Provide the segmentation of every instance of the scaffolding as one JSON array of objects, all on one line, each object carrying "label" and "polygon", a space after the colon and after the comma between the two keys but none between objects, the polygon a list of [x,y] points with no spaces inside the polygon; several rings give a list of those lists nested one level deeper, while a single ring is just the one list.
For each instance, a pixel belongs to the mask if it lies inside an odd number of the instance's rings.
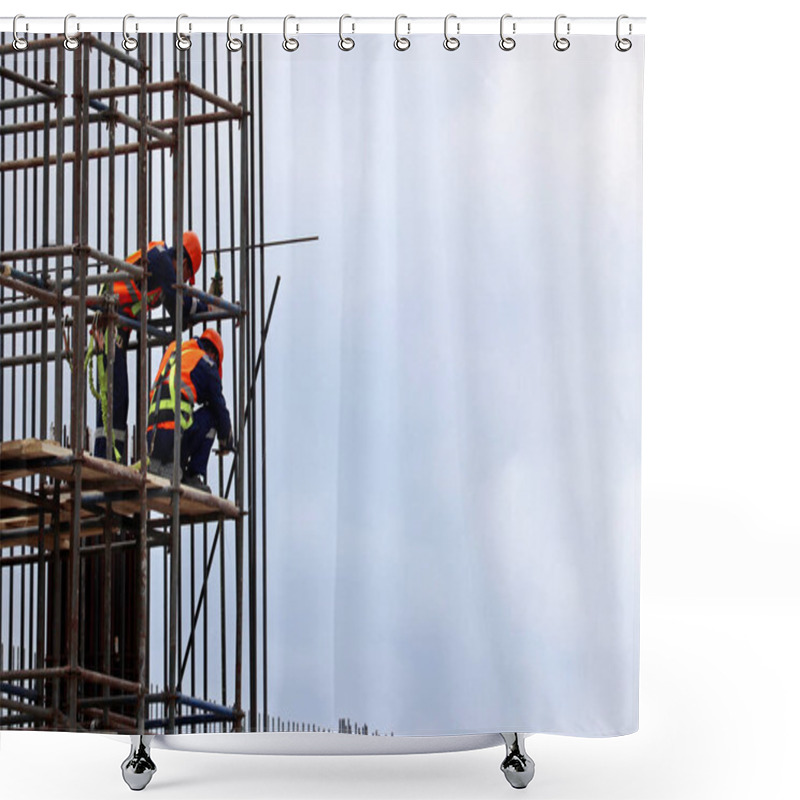
[{"label": "scaffolding", "polygon": [[[77,51],[66,51],[63,36],[31,38],[26,52],[17,53],[5,36],[0,41],[0,392],[3,408],[0,442],[0,727],[141,732],[268,730],[267,677],[265,395],[264,352],[281,278],[266,280],[265,248],[311,241],[314,236],[268,242],[258,188],[262,185],[264,141],[254,100],[261,87],[261,64],[246,44],[242,53],[228,54],[215,34],[198,37],[199,62],[162,35],[143,35],[135,54],[118,48],[113,38],[83,34]],[[148,474],[146,429],[150,380],[164,346],[186,334],[182,312],[186,292],[214,307],[190,320],[194,326],[215,326],[229,342],[225,386],[238,446],[232,466],[218,457],[208,494],[180,484],[180,425],[177,425],[171,480]],[[87,347],[91,325],[99,320],[113,332],[122,325],[136,335],[128,350],[108,358],[135,356],[132,466],[90,455],[87,419]],[[199,284],[206,287],[212,261],[230,286],[224,301],[177,280],[175,313],[158,317],[143,303],[137,319],[120,314],[113,294],[97,289],[129,276],[148,294],[148,263],[128,264],[123,255],[137,249],[145,254],[151,237],[179,243],[187,229],[197,230],[205,249]],[[234,564],[224,556],[233,534]],[[107,398],[113,397],[112,369],[108,368]],[[174,351],[180,373],[181,346]]]}]

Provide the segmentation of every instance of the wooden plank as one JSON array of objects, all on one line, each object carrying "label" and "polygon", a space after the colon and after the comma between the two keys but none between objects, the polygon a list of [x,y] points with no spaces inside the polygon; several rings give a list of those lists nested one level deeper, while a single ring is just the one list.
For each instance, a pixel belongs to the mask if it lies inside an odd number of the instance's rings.
[{"label": "wooden plank", "polygon": [[0,532],[20,528],[37,526],[39,522],[39,517],[38,513],[34,515],[25,515],[17,516],[0,520]]},{"label": "wooden plank", "polygon": [[[34,463],[38,460],[49,458],[68,458],[72,456],[72,451],[48,440],[25,439],[0,443],[0,467],[3,461],[32,461],[30,467],[0,473],[0,481],[6,482],[34,474],[45,474],[53,478],[67,483],[71,480],[74,469],[73,464],[50,466]],[[86,490],[110,493],[115,491],[137,490],[141,482],[141,474],[138,467],[125,466],[97,458],[85,451],[82,455],[82,481]],[[232,519],[238,517],[239,512],[235,504],[218,496],[182,486],[179,499],[181,520],[189,523],[193,517],[215,515]],[[108,498],[97,503],[103,507],[109,507],[121,516],[132,517],[139,513],[138,499],[123,498],[119,499]],[[148,505],[153,512],[168,516],[172,514],[171,497],[166,493],[162,496],[149,496]],[[148,473],[146,484],[148,489],[170,490],[170,480]],[[62,497],[62,514],[71,505]]]},{"label": "wooden plank", "polygon": [[6,459],[20,459],[25,460],[48,457],[67,457],[71,455],[72,451],[59,445],[52,440],[25,439],[0,442],[0,461]]},{"label": "wooden plank", "polygon": [[[44,472],[41,467],[32,463],[29,467],[16,467],[12,469],[2,470],[3,462],[34,461],[41,459],[50,458],[68,458],[72,456],[72,451],[59,445],[51,440],[23,439],[0,442],[0,482],[8,482]],[[71,473],[72,466],[64,468]]]}]

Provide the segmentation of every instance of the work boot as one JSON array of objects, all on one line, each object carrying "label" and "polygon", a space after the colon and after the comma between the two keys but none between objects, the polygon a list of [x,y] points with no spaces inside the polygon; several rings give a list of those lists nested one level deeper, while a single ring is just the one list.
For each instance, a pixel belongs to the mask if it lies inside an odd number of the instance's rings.
[{"label": "work boot", "polygon": [[187,473],[182,480],[182,485],[207,493],[211,493],[211,489],[207,485],[201,475],[194,473]]},{"label": "work boot", "polygon": [[148,466],[148,471],[151,473],[163,478],[168,479],[172,478],[173,467],[172,463],[167,463],[155,458],[150,458]]}]

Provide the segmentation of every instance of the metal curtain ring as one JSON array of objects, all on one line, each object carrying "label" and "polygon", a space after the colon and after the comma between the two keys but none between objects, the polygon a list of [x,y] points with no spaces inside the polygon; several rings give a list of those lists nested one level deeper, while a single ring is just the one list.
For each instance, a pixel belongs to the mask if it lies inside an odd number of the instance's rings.
[{"label": "metal curtain ring", "polygon": [[[455,36],[448,36],[448,24],[450,19],[457,19],[456,14],[448,14],[444,20],[444,38],[443,47],[449,51],[454,51],[458,49],[460,45],[460,40]],[[457,23],[456,28],[456,34],[460,33],[460,23]]]},{"label": "metal curtain ring", "polygon": [[237,52],[241,50],[243,46],[243,41],[232,36],[231,27],[232,20],[240,18],[236,15],[232,15],[228,17],[227,26],[227,40],[226,47],[231,52]]},{"label": "metal curtain ring", "polygon": [[[616,37],[615,48],[621,52],[626,52],[630,50],[632,46],[632,41],[627,38],[621,38],[620,33],[620,24],[623,19],[629,19],[628,15],[621,15],[617,18],[616,25]],[[628,29],[629,27],[629,34],[632,33],[632,26],[629,22]]]},{"label": "metal curtain ring", "polygon": [[[345,19],[353,19],[349,14],[343,14],[339,20],[339,39],[338,46],[343,51],[349,51],[353,49],[355,45],[355,43],[353,39],[349,37],[344,37],[343,32],[343,24]],[[355,30],[355,24],[351,22],[353,33]]]},{"label": "metal curtain ring", "polygon": [[12,45],[15,50],[20,51],[26,50],[28,46],[28,42],[25,38],[21,37],[17,31],[17,24],[19,19],[25,19],[24,15],[19,14],[19,15],[14,16],[12,28],[13,36],[13,40]]},{"label": "metal curtain ring", "polygon": [[138,46],[138,39],[129,36],[127,32],[127,21],[134,18],[133,14],[128,14],[123,17],[122,28],[122,46],[127,51],[135,50]]},{"label": "metal curtain ring", "polygon": [[[516,45],[515,39],[509,36],[505,36],[504,31],[504,24],[506,19],[512,19],[512,14],[504,14],[500,20],[500,40],[499,45],[502,50],[507,51],[513,50]],[[513,23],[511,32],[516,33],[516,24]]]},{"label": "metal curtain ring", "polygon": [[[563,52],[569,49],[571,42],[565,37],[559,36],[558,26],[559,20],[568,18],[565,14],[560,14],[555,17],[554,26],[554,34],[555,40],[553,44],[554,48],[560,52]],[[570,24],[568,21],[566,32],[568,36],[570,32]]]},{"label": "metal curtain ring", "polygon": [[[394,47],[399,51],[404,51],[409,49],[411,45],[410,39],[405,37],[400,37],[399,32],[399,21],[402,19],[407,19],[406,15],[400,14],[395,19],[395,38]],[[410,23],[407,23],[407,33],[410,34]]]},{"label": "metal curtain ring", "polygon": [[[182,33],[180,29],[181,19],[188,18],[188,14],[179,14],[176,19],[176,38],[175,45],[178,50],[185,51],[191,47],[191,39]],[[189,28],[191,32],[191,22]]]},{"label": "metal curtain ring", "polygon": [[75,18],[76,14],[67,14],[64,19],[64,40],[63,45],[66,50],[73,51],[78,48],[80,44],[80,40],[75,37],[71,37],[68,32],[68,22],[71,18]]},{"label": "metal curtain ring", "polygon": [[283,49],[289,52],[293,52],[297,50],[299,46],[299,41],[295,38],[288,38],[288,20],[297,18],[292,15],[288,15],[284,18],[283,29],[283,38],[284,40],[282,44]]}]

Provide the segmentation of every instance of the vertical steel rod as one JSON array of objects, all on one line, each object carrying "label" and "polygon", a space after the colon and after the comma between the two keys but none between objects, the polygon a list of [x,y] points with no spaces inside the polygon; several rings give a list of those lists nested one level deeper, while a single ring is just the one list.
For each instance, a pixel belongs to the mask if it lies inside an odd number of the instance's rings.
[{"label": "vertical steel rod", "polygon": [[[247,64],[249,56],[249,43],[245,36],[245,44],[241,51],[242,58],[241,75],[241,89],[243,113],[241,129],[240,162],[240,244],[242,248],[240,256],[240,276],[239,285],[243,311],[247,310],[245,305],[247,293],[249,251],[248,246],[248,225],[249,221],[247,187],[248,183],[248,132],[247,117],[248,109],[247,86]],[[243,591],[244,569],[243,558],[244,554],[243,532],[244,520],[241,513],[236,520],[236,665],[235,708],[237,712],[242,712],[243,625]],[[244,371],[240,366],[238,370],[238,406],[236,434],[242,443],[242,423],[244,415],[245,377]],[[244,501],[244,481],[245,467],[243,453],[236,461],[236,507],[242,510]],[[246,341],[249,318],[244,314],[239,330],[242,344]],[[238,715],[235,730],[241,730],[241,717]]]},{"label": "vertical steel rod", "polygon": [[[200,131],[201,173],[201,240],[204,246],[208,247],[208,199],[210,192],[207,179],[208,173],[207,126],[202,126]],[[203,695],[206,699],[209,695],[208,654],[208,607],[204,603],[203,610],[203,660],[202,664],[203,690]],[[207,88],[207,48],[208,36],[203,36],[201,40],[201,85]],[[207,562],[208,552],[208,523],[204,522],[202,526],[203,534],[202,548],[203,554],[203,564]],[[204,259],[203,266],[204,281],[203,286],[207,286],[207,259]],[[207,104],[206,99],[201,99],[201,113],[206,111]],[[195,605],[193,589],[192,596],[192,609]],[[204,728],[208,732],[208,725]],[[220,234],[217,230],[217,239]],[[217,240],[216,246],[220,245]]]},{"label": "vertical steel rod", "polygon": [[[142,302],[140,310],[140,328],[138,344],[137,393],[137,449],[143,476],[139,497],[139,525],[137,549],[138,557],[137,584],[137,609],[139,621],[137,647],[137,674],[142,694],[148,684],[149,558],[147,543],[148,508],[145,484],[147,469],[147,451],[146,436],[148,399],[147,362],[147,325],[148,317],[147,302]],[[140,124],[138,135],[139,147],[137,162],[137,242],[142,254],[141,296],[146,299],[148,290],[147,246],[148,196],[148,156],[145,124],[148,118],[147,75],[147,36],[141,36],[139,45],[141,66],[139,73],[138,113]],[[143,693],[137,705],[137,731],[144,734],[147,710]]]},{"label": "vertical steel rod", "polygon": [[[219,578],[220,590],[220,628],[221,700],[223,705],[227,705],[227,605],[225,548],[224,544],[225,532],[225,523],[220,523],[218,527],[218,536],[220,540]],[[215,141],[214,155],[215,165],[215,185],[219,188],[221,179],[220,162],[220,122],[214,123]],[[213,90],[215,94],[219,94],[219,59],[215,57],[213,61]],[[221,229],[221,206],[218,193],[215,211],[215,229],[218,233]],[[218,486],[222,488],[223,478],[223,468],[222,459],[218,459]],[[212,38],[215,56],[218,51],[218,38],[216,32]],[[232,257],[231,262],[232,290],[234,274],[233,266],[235,262]],[[227,126],[232,138],[232,122]],[[235,362],[235,335],[233,359]],[[229,208],[233,208],[232,195]],[[212,544],[212,553],[215,548]]]},{"label": "vertical steel rod", "polygon": [[[47,567],[44,540],[45,515],[42,508],[39,513],[39,535],[37,551],[37,656],[35,665],[37,669],[43,669],[45,662],[46,638],[46,597]],[[45,104],[43,111],[43,160],[44,158],[42,204],[45,209],[42,224],[42,245],[48,244],[50,232],[50,179],[51,111],[50,104]],[[48,363],[43,355],[39,429],[39,438],[43,440],[47,438],[47,422],[49,401],[48,394]],[[41,349],[43,354],[48,351],[48,315],[42,312],[41,341]],[[51,52],[46,52],[44,58],[44,79],[49,84],[51,80]],[[46,703],[44,678],[36,680],[36,690],[43,709]],[[48,259],[43,261],[43,277],[48,278]],[[44,493],[46,478],[43,474],[40,478],[40,490]],[[34,246],[40,244],[34,241]]]},{"label": "vertical steel rod", "polygon": [[[269,717],[268,688],[268,602],[267,591],[268,587],[267,568],[267,520],[268,510],[267,487],[267,472],[268,468],[266,426],[267,422],[266,401],[266,365],[263,366],[260,377],[262,414],[261,419],[261,452],[263,456],[261,478],[261,497],[262,533],[261,542],[262,642],[261,656],[262,666],[262,685],[263,719],[266,727]],[[259,50],[258,64],[259,88],[257,97],[263,100],[258,102],[259,114],[259,142],[258,149],[260,193],[254,192],[253,203],[258,197],[260,221],[258,241],[266,241],[264,198],[263,194],[266,189],[266,183],[264,161],[264,134],[263,43],[264,37],[258,36]],[[266,280],[266,248],[260,248],[261,296],[262,319],[267,310]]]},{"label": "vertical steel rod", "polygon": [[[185,134],[184,156],[185,162],[185,207],[188,230],[194,230],[192,210],[194,195],[192,189],[193,166],[192,139],[192,127],[185,127]],[[189,590],[190,608],[194,608],[195,582],[195,571],[194,567],[195,555],[195,546],[194,525],[192,522],[189,529]],[[190,678],[190,695],[194,696],[196,688],[196,663],[193,651]],[[179,613],[179,642],[183,641],[182,609],[185,592],[182,591]],[[192,80],[191,70],[192,60],[186,59],[186,79],[190,84]],[[192,103],[191,95],[187,95],[187,105]],[[187,326],[191,330],[192,320],[187,320]],[[191,732],[196,732],[196,726],[192,725]],[[203,264],[203,272],[205,272],[205,264]],[[206,286],[205,282],[201,285]],[[178,650],[180,653],[180,644]]]},{"label": "vertical steel rod", "polygon": [[[84,360],[86,325],[86,290],[87,254],[84,248],[88,243],[88,112],[89,62],[90,48],[84,44],[77,55],[73,55],[75,82],[74,88],[76,153],[80,154],[80,160],[75,166],[73,185],[73,210],[73,230],[75,240],[82,246],[77,255],[78,267],[77,281],[72,290],[80,299],[75,311],[76,321],[73,331],[73,343],[71,431],[73,453],[75,457],[73,490],[75,498],[81,496],[82,464],[80,459],[83,449],[85,418],[85,389]],[[80,552],[81,504],[73,502],[73,512],[69,558],[70,568],[70,598],[69,663],[72,670],[77,670],[79,646]],[[69,680],[68,706],[70,727],[76,729],[77,723],[78,673],[74,671]]]},{"label": "vertical steel rod", "polygon": [[[258,717],[258,649],[257,645],[258,607],[256,516],[252,514],[247,516],[248,528],[248,580],[249,588],[248,623],[249,633],[248,652],[249,656],[250,730],[256,732]],[[247,333],[245,367],[248,380],[252,382],[256,332],[256,305],[254,301],[256,281],[254,259],[248,265],[248,279],[245,303],[251,312],[245,329]],[[256,487],[255,473],[257,460],[254,456],[256,452],[256,425],[250,425],[247,431],[247,508],[257,508],[255,495]],[[255,196],[255,177],[253,147],[256,139],[254,130],[255,114],[250,112],[249,119],[245,117],[242,122],[243,126],[249,126],[248,151],[242,156],[248,158],[248,201]],[[253,58],[248,58],[248,106],[252,109],[255,105],[253,93],[255,86]],[[248,231],[248,243],[255,236],[255,201],[249,202]],[[240,448],[245,444],[244,436],[240,433]]]},{"label": "vertical steel rod", "polygon": [[[177,120],[175,132],[176,144],[173,161],[173,237],[176,256],[176,270],[177,276],[174,323],[175,339],[175,376],[181,376],[182,358],[183,302],[182,284],[183,244],[184,169],[185,149],[185,92],[186,52],[176,49],[178,64],[178,85],[174,91],[174,115]],[[181,566],[180,549],[180,493],[181,471],[181,400],[180,377],[176,378],[174,417],[175,422],[173,442],[171,570],[170,608],[171,612],[170,632],[169,686],[170,692],[168,732],[174,732],[175,728],[177,681],[177,670],[180,644],[178,634],[180,619],[179,614]]]}]

